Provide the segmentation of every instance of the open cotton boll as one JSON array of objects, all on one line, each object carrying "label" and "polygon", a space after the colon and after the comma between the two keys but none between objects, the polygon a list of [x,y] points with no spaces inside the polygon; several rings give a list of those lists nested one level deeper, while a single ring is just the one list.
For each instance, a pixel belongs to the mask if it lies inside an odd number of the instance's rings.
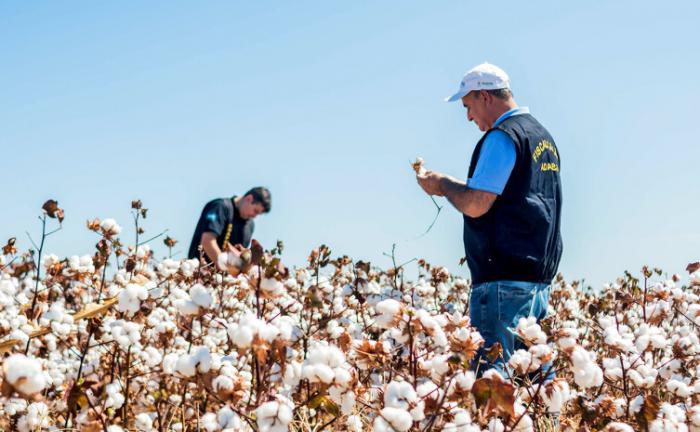
[{"label": "open cotton boll", "polygon": [[200,284],[196,284],[191,287],[190,292],[190,296],[192,301],[198,306],[206,309],[211,307],[213,300],[212,296],[207,288]]},{"label": "open cotton boll", "polygon": [[50,427],[50,415],[49,410],[46,404],[42,402],[36,402],[31,404],[27,408],[27,413],[18,420],[17,425],[17,429],[21,432],[31,432]]},{"label": "open cotton boll", "polygon": [[197,315],[199,312],[199,306],[195,302],[188,298],[183,299],[178,299],[173,302],[173,306],[183,315]]},{"label": "open cotton boll", "polygon": [[634,432],[634,429],[629,425],[624,423],[618,422],[610,422],[603,430],[603,432]]},{"label": "open cotton boll", "polygon": [[237,431],[242,428],[242,424],[239,416],[232,410],[227,406],[225,406],[219,410],[217,414],[217,420],[221,428],[226,430],[227,429]]},{"label": "open cotton boll", "polygon": [[260,283],[261,290],[265,292],[269,297],[276,297],[281,295],[285,292],[283,283],[273,278],[263,278]]},{"label": "open cotton boll", "polygon": [[418,397],[416,392],[411,384],[405,381],[392,381],[386,387],[384,395],[384,403],[385,407],[400,408],[405,410],[409,409],[411,403],[417,402]]},{"label": "open cotton boll", "polygon": [[595,354],[587,351],[582,347],[577,345],[572,351],[571,358],[573,365],[572,369],[574,374],[574,380],[577,385],[584,388],[601,386],[603,379],[603,372],[595,361]]},{"label": "open cotton boll", "polygon": [[115,236],[120,234],[122,228],[117,223],[113,218],[107,218],[101,222],[100,227],[104,233],[110,236]]},{"label": "open cotton boll", "polygon": [[528,317],[526,318],[520,318],[516,327],[516,331],[521,338],[529,345],[542,344],[546,344],[546,335],[537,323],[536,317]]},{"label": "open cotton boll", "polygon": [[571,393],[569,385],[565,380],[560,379],[556,379],[546,384],[545,388],[541,395],[545,405],[548,409],[548,413],[560,413],[564,404],[571,398]]},{"label": "open cotton boll", "polygon": [[373,426],[375,431],[389,431],[406,432],[412,427],[413,420],[410,414],[404,409],[387,407],[381,410],[380,415],[376,418]]},{"label": "open cotton boll", "polygon": [[391,328],[397,319],[402,307],[398,301],[391,299],[387,299],[379,302],[375,307],[376,312],[379,314],[375,319],[375,324],[381,328]]},{"label": "open cotton boll", "polygon": [[222,270],[226,270],[231,267],[237,268],[241,268],[243,266],[243,262],[241,258],[233,253],[226,252],[222,252],[217,259],[217,263],[218,267]]},{"label": "open cotton boll", "polygon": [[111,425],[107,427],[107,432],[123,432],[123,430],[120,426],[116,425]]},{"label": "open cotton boll", "polygon": [[200,418],[199,423],[199,427],[209,432],[214,432],[220,429],[220,426],[215,413],[206,413]]},{"label": "open cotton boll", "polygon": [[533,370],[530,369],[533,363],[532,355],[529,352],[522,349],[514,351],[513,353],[508,361],[508,365],[518,374],[525,374]]},{"label": "open cotton boll", "polygon": [[261,404],[255,411],[257,419],[258,432],[286,432],[293,415],[291,407],[287,403],[276,400]]},{"label": "open cotton boll", "polygon": [[40,362],[36,359],[27,357],[21,354],[14,354],[4,359],[2,364],[5,380],[16,390],[24,395],[29,396],[43,391],[47,384],[45,376]]},{"label": "open cotton boll", "polygon": [[105,402],[105,408],[110,408],[117,409],[121,408],[125,400],[124,396],[121,392],[121,387],[116,381],[105,386],[105,391],[107,395],[107,398]]},{"label": "open cotton boll", "polygon": [[132,316],[137,312],[138,312],[141,306],[141,301],[148,299],[148,291],[143,285],[135,284],[129,284],[118,294],[118,299],[117,310],[127,313],[128,316]]},{"label": "open cotton boll", "polygon": [[360,416],[356,415],[351,415],[347,417],[346,421],[346,425],[349,432],[362,432],[363,428],[362,420],[361,420]]},{"label": "open cotton boll", "polygon": [[135,426],[139,431],[148,432],[153,431],[153,421],[149,413],[141,413],[136,416],[135,421]]}]

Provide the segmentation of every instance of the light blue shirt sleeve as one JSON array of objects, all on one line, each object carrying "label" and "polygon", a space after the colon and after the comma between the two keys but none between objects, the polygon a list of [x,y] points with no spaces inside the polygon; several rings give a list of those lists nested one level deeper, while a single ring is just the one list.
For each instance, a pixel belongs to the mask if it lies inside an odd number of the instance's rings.
[{"label": "light blue shirt sleeve", "polygon": [[475,170],[472,177],[468,179],[467,186],[472,189],[494,193],[500,195],[503,191],[511,174],[516,161],[516,155],[515,144],[511,138],[504,132],[500,130],[493,130],[487,136],[482,146]]}]

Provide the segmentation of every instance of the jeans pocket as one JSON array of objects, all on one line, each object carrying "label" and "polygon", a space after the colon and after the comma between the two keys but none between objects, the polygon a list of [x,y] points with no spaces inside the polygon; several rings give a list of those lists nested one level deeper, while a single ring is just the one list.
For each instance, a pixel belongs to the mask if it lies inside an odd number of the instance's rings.
[{"label": "jeans pocket", "polygon": [[537,294],[537,290],[535,286],[521,283],[512,283],[504,282],[498,284],[498,319],[507,327],[515,327],[519,318],[529,316],[531,311],[533,302]]}]

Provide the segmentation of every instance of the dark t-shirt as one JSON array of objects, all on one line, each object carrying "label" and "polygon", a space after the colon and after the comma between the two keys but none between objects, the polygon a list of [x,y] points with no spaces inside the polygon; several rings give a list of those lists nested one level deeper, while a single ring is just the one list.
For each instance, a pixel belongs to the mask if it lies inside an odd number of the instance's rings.
[{"label": "dark t-shirt", "polygon": [[[188,259],[199,258],[200,254],[198,250],[201,240],[202,233],[211,232],[217,236],[217,242],[220,248],[224,249],[223,243],[225,238],[228,224],[232,223],[232,228],[229,240],[230,245],[240,244],[245,247],[249,247],[254,228],[254,221],[243,219],[235,206],[233,200],[237,197],[216,199],[211,201],[205,205],[195,229],[188,255]],[[204,254],[205,259],[208,261],[206,254]]]}]

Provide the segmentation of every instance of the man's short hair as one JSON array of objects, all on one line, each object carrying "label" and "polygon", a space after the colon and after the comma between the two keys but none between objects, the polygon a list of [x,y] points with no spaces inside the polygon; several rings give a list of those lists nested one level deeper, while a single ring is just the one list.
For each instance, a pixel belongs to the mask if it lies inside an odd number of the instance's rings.
[{"label": "man's short hair", "polygon": [[495,97],[503,100],[507,100],[511,98],[512,98],[513,94],[510,88],[503,88],[501,89],[487,90],[483,90]]},{"label": "man's short hair", "polygon": [[270,192],[267,188],[258,186],[259,187],[254,187],[246,192],[244,196],[252,195],[253,199],[253,203],[257,203],[262,205],[265,213],[269,212],[271,208],[271,196]]}]

